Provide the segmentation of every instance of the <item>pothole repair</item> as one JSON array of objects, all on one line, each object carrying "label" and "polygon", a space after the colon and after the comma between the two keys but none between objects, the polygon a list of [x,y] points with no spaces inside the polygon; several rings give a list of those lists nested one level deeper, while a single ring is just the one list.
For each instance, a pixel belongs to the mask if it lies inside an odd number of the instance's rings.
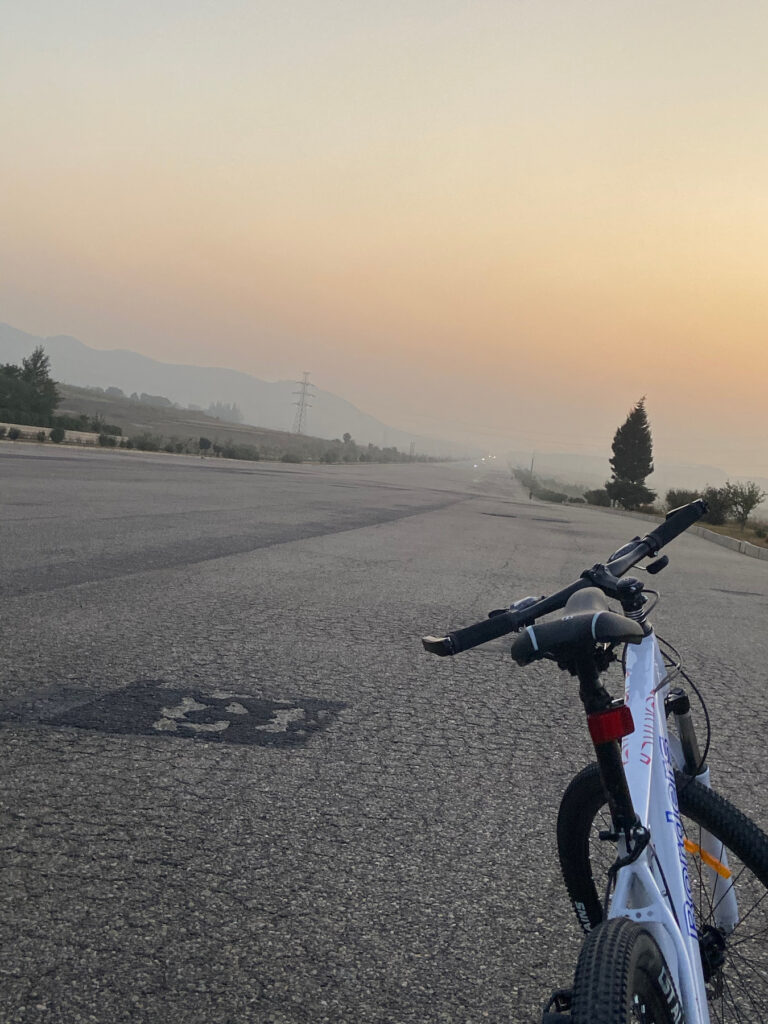
[{"label": "pothole repair", "polygon": [[345,705],[339,702],[310,698],[274,700],[226,690],[203,691],[168,687],[161,679],[140,682],[94,697],[82,693],[78,696],[61,687],[58,694],[50,690],[27,702],[0,711],[0,720],[93,730],[111,734],[134,734],[275,747],[295,746],[306,742],[311,736],[331,723]]}]

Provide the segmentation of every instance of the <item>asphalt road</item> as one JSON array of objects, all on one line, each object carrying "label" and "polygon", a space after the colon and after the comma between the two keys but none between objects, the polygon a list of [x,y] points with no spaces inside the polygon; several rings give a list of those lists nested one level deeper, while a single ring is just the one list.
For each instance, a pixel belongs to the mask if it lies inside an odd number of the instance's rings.
[{"label": "asphalt road", "polygon": [[[63,1022],[198,1024],[380,1024],[536,1021],[547,992],[569,982],[580,939],[560,885],[553,826],[562,788],[590,756],[573,682],[545,664],[522,671],[511,664],[504,641],[449,661],[423,654],[419,635],[469,623],[517,596],[557,589],[648,524],[598,511],[528,503],[503,470],[479,472],[465,465],[320,467],[250,464],[121,453],[84,453],[0,443],[0,630],[0,819],[2,823],[0,1017],[4,1024]],[[664,597],[654,623],[680,650],[707,697],[714,724],[712,766],[715,785],[764,825],[768,824],[766,778],[768,565],[686,536],[669,549],[672,564],[658,579]]]}]

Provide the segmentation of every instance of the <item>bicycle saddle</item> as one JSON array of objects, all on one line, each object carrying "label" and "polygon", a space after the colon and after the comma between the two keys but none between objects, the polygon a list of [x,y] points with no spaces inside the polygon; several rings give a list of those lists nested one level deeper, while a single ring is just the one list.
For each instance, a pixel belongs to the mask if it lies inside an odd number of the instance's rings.
[{"label": "bicycle saddle", "polygon": [[603,592],[595,587],[589,587],[576,592],[570,597],[558,619],[526,627],[514,641],[511,650],[512,658],[522,667],[536,660],[548,656],[557,659],[578,648],[596,643],[640,643],[644,635],[642,627],[635,621],[610,610]]}]

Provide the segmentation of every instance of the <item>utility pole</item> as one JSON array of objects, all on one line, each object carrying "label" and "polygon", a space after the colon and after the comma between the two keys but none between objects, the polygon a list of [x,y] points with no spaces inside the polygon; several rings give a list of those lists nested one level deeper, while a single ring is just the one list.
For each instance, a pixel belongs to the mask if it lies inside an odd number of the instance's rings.
[{"label": "utility pole", "polygon": [[411,441],[410,444],[410,450],[409,454],[411,459],[413,459],[415,455],[415,441]]},{"label": "utility pole", "polygon": [[309,383],[309,372],[304,371],[302,381],[294,382],[299,386],[300,390],[293,393],[299,397],[295,403],[297,410],[294,420],[293,432],[297,434],[304,434],[306,429],[306,411],[311,405],[310,398],[314,397],[311,390],[315,386]]},{"label": "utility pole", "polygon": [[535,451],[532,455],[531,464],[529,474],[529,501],[532,500],[533,477],[533,473],[535,457]]}]

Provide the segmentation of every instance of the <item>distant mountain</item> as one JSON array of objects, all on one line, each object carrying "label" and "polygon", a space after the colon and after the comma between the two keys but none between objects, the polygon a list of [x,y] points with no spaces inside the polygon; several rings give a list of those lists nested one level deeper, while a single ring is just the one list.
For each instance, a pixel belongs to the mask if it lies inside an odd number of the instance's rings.
[{"label": "distant mountain", "polygon": [[[235,370],[164,363],[129,350],[102,350],[91,348],[75,338],[62,335],[44,338],[34,336],[5,324],[0,324],[0,362],[18,363],[38,345],[43,345],[50,359],[52,376],[61,382],[79,386],[118,387],[126,393],[162,395],[183,407],[197,406],[205,409],[216,402],[237,404],[246,423],[282,430],[291,430],[294,421],[297,385],[290,381],[268,382]],[[460,446],[445,441],[415,436],[387,425],[360,410],[346,400],[327,391],[317,390],[313,395],[307,415],[306,432],[318,437],[335,438],[349,432],[357,442],[396,447],[407,452],[412,441],[420,453],[435,455],[457,454]]]}]

